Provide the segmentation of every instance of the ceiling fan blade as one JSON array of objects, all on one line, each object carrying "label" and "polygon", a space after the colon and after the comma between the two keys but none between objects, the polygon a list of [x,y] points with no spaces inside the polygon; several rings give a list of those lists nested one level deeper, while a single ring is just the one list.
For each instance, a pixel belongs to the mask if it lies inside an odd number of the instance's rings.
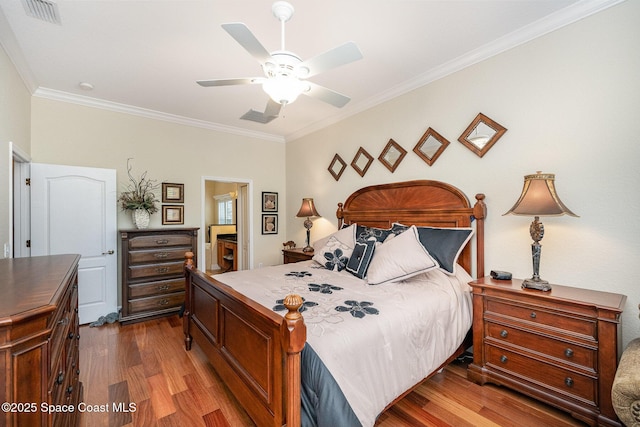
[{"label": "ceiling fan blade", "polygon": [[310,77],[333,68],[350,63],[363,58],[362,54],[357,46],[354,42],[348,42],[344,44],[314,57],[301,63],[298,67],[305,67],[309,69],[309,73],[302,77]]},{"label": "ceiling fan blade", "polygon": [[337,92],[316,84],[309,81],[305,81],[310,87],[309,91],[302,93],[308,96],[313,97],[340,108],[347,104],[350,100],[350,98]]},{"label": "ceiling fan blade", "polygon": [[282,106],[280,103],[273,101],[270,97],[269,99],[264,112],[264,116],[269,117],[278,117],[281,110]]},{"label": "ceiling fan blade", "polygon": [[243,78],[225,79],[205,80],[197,81],[198,84],[204,87],[221,86],[237,85],[252,84],[259,84],[263,82],[265,78],[257,78]]},{"label": "ceiling fan blade", "polygon": [[262,64],[263,64],[272,58],[269,53],[248,28],[244,23],[227,23],[222,25],[223,29],[225,30],[242,46],[255,58]]}]

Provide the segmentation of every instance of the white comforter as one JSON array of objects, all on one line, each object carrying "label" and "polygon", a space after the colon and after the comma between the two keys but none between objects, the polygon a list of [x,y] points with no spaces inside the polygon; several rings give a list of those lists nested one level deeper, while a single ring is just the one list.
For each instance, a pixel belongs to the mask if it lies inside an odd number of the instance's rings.
[{"label": "white comforter", "polygon": [[467,283],[473,279],[460,267],[456,268],[456,276],[447,275],[438,270],[433,270],[402,282],[372,286],[345,271],[337,272],[326,270],[312,260],[246,271],[226,273],[214,277],[268,308],[286,314],[281,301],[287,294],[296,293],[305,299],[304,319],[307,326],[307,340],[332,374],[363,426],[373,426],[376,418],[387,405],[440,366],[462,342],[471,325],[472,309],[470,290]]}]

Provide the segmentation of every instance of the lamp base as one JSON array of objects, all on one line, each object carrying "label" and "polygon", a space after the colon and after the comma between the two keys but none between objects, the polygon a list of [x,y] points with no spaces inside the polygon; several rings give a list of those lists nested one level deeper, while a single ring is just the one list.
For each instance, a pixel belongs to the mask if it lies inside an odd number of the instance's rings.
[{"label": "lamp base", "polygon": [[314,250],[314,248],[310,246],[307,246],[302,249],[303,252],[313,252]]},{"label": "lamp base", "polygon": [[551,290],[552,288],[548,281],[540,279],[536,279],[532,278],[533,279],[525,279],[521,286],[524,289],[533,289],[542,291],[546,292]]}]

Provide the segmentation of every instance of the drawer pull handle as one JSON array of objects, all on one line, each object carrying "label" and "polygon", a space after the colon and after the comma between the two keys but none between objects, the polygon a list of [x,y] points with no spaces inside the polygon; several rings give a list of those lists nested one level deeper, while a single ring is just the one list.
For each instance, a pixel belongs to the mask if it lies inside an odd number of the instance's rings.
[{"label": "drawer pull handle", "polygon": [[507,338],[508,334],[508,331],[504,330],[503,329],[500,333],[500,336],[503,338]]},{"label": "drawer pull handle", "polygon": [[73,332],[70,332],[68,336],[69,339],[73,339],[75,335]]},{"label": "drawer pull handle", "polygon": [[160,239],[162,240],[156,240],[156,244],[160,245],[164,245],[169,243],[169,240],[165,239]]},{"label": "drawer pull handle", "polygon": [[531,312],[530,317],[533,319],[535,319],[537,316],[535,312]]},{"label": "drawer pull handle", "polygon": [[163,259],[168,257],[169,254],[166,252],[160,252],[162,253],[158,253],[154,254],[154,257],[159,259]]},{"label": "drawer pull handle", "polygon": [[160,300],[158,304],[162,306],[168,305],[169,303],[170,302],[166,299],[161,299],[163,300]]},{"label": "drawer pull handle", "polygon": [[159,268],[156,268],[156,271],[159,273],[166,273],[170,270],[169,269],[168,267],[163,267]]},{"label": "drawer pull handle", "polygon": [[59,326],[60,325],[64,325],[68,323],[68,319],[66,318],[62,318],[62,319],[58,321]]},{"label": "drawer pull handle", "polygon": [[73,391],[73,386],[69,386],[66,390],[67,394],[69,394],[70,395]]},{"label": "drawer pull handle", "polygon": [[573,357],[574,353],[574,352],[571,348],[567,348],[564,353],[567,358],[569,358]]},{"label": "drawer pull handle", "polygon": [[157,285],[157,290],[163,291],[171,289],[169,285],[159,285],[158,287]]},{"label": "drawer pull handle", "polygon": [[64,374],[61,370],[58,375],[56,379],[56,383],[59,385],[63,383],[64,379]]},{"label": "drawer pull handle", "polygon": [[506,363],[508,360],[507,356],[503,355],[500,357],[500,361],[503,363]]},{"label": "drawer pull handle", "polygon": [[567,387],[572,387],[574,383],[573,379],[571,377],[567,377],[564,382]]}]

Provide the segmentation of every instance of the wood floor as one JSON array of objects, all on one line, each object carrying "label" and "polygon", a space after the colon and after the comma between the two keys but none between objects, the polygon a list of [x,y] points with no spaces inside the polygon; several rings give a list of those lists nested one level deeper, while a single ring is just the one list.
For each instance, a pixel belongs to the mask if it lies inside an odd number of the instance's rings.
[{"label": "wood floor", "polygon": [[[235,399],[230,395],[197,346],[189,352],[184,350],[181,318],[175,316],[124,326],[115,323],[93,328],[82,326],[80,333],[81,380],[84,384],[84,402],[86,406],[81,415],[81,427],[103,426],[108,427],[163,427],[168,426],[195,427],[250,426],[254,425]],[[456,362],[423,384],[379,417],[376,427],[431,426],[507,426],[530,427],[549,426],[559,427],[584,425],[564,413],[506,389],[490,385],[481,387],[466,380],[466,365]]]}]

